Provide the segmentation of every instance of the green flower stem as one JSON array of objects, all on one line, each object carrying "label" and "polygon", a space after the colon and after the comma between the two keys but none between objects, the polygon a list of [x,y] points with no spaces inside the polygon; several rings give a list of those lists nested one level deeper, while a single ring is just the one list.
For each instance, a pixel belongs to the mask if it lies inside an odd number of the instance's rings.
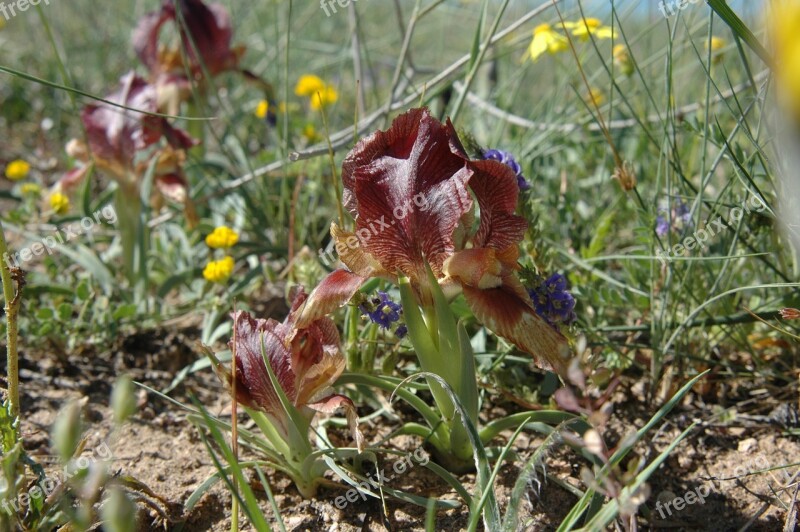
[{"label": "green flower stem", "polygon": [[[399,284],[408,333],[423,370],[441,377],[451,388],[473,424],[477,423],[478,395],[473,353],[469,339],[462,325],[458,323],[436,280],[429,269],[428,280],[433,304],[421,305],[407,278],[401,278]],[[428,382],[432,394],[441,414],[445,429],[446,456],[441,457],[450,470],[461,470],[471,463],[473,451],[466,429],[465,422],[457,412],[452,398],[438,382],[429,378]]]},{"label": "green flower stem", "polygon": [[3,293],[5,302],[5,310],[7,322],[7,373],[9,409],[12,418],[18,418],[20,409],[19,399],[18,353],[17,349],[18,329],[17,317],[19,306],[19,301],[16,297],[13,281],[9,267],[5,259],[8,255],[8,249],[4,234],[4,230],[0,221],[0,264],[0,274],[2,278]]},{"label": "green flower stem", "polygon": [[143,252],[137,244],[140,231],[140,225],[141,203],[137,194],[125,191],[121,184],[115,195],[115,207],[119,220],[118,224],[126,274],[131,284],[135,284],[141,260],[138,254]]},{"label": "green flower stem", "polygon": [[345,346],[345,351],[347,359],[347,366],[350,371],[362,373],[362,363],[359,351],[358,322],[359,318],[357,308],[351,306],[347,308],[345,318],[345,329],[346,333]]}]

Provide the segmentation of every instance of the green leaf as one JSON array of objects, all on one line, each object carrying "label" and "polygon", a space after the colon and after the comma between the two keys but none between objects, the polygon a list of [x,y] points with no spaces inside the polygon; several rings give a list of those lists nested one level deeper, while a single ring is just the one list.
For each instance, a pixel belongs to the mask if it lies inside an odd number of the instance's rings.
[{"label": "green leaf", "polygon": [[84,301],[88,300],[91,295],[91,290],[89,284],[87,280],[82,280],[76,289],[75,294],[80,300]]},{"label": "green leaf", "polygon": [[55,316],[55,312],[50,308],[46,307],[42,307],[37,310],[36,315],[37,319],[44,321],[52,320]]},{"label": "green leaf", "polygon": [[72,318],[73,310],[73,306],[68,303],[61,303],[57,308],[58,318],[62,321],[68,321]]},{"label": "green leaf", "polygon": [[3,454],[9,453],[19,440],[19,420],[12,417],[10,410],[10,403],[7,401],[2,404],[2,408],[0,408],[0,440],[2,443]]},{"label": "green leaf", "polygon": [[773,60],[769,53],[746,25],[730,7],[725,0],[707,0],[709,5],[717,14],[730,28],[736,36],[744,41],[762,60],[765,64],[771,68],[773,64]]},{"label": "green leaf", "polygon": [[112,316],[114,320],[121,320],[126,318],[130,318],[135,316],[137,312],[137,306],[132,303],[128,304],[124,304],[118,307],[114,312]]}]

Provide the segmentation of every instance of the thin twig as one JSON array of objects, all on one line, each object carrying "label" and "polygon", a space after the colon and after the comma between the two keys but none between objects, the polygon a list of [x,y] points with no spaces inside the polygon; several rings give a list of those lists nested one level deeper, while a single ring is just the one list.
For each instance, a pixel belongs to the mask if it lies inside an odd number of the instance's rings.
[{"label": "thin twig", "polygon": [[[472,92],[467,92],[467,100],[474,106],[485,111],[489,114],[510,124],[527,129],[542,131],[554,131],[562,133],[569,133],[577,129],[584,128],[589,131],[601,131],[601,126],[591,117],[579,122],[565,123],[538,122],[510,113],[499,108]],[[606,125],[610,129],[626,129],[640,125],[640,119],[634,118],[612,120]],[[737,92],[749,88],[752,84],[748,81],[733,88],[712,99],[712,103],[718,103],[733,96]],[[704,107],[703,102],[695,102],[676,109],[676,115],[686,115]],[[662,121],[663,117],[655,113],[647,116],[643,121],[647,123],[656,123]],[[767,78],[770,74],[770,70],[764,70],[753,79],[757,83]],[[463,90],[463,84],[459,81],[455,81],[454,86],[458,91]]]}]

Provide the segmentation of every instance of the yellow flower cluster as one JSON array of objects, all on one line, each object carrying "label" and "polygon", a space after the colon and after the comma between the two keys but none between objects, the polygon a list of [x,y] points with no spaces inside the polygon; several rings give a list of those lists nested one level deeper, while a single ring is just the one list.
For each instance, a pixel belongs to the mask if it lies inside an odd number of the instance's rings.
[{"label": "yellow flower cluster", "polygon": [[[222,259],[209,261],[206,265],[203,271],[203,276],[207,281],[215,283],[224,283],[229,279],[233,271],[235,263],[233,257],[229,255],[225,255]],[[232,229],[226,226],[217,226],[211,233],[206,236],[205,242],[211,249],[226,249],[234,246],[239,241],[239,235]]]},{"label": "yellow flower cluster", "polygon": [[5,175],[9,180],[16,181],[23,179],[27,176],[30,170],[30,165],[26,160],[18,159],[8,163],[5,169]]},{"label": "yellow flower cluster", "polygon": [[220,260],[211,261],[206,265],[203,271],[203,276],[207,281],[217,283],[223,283],[229,279],[234,269],[234,259],[230,256],[226,256]]},{"label": "yellow flower cluster", "polygon": [[68,197],[64,194],[59,192],[54,192],[49,198],[49,202],[51,207],[55,213],[61,215],[65,214],[69,211],[70,205],[70,201]]},{"label": "yellow flower cluster", "polygon": [[322,79],[317,76],[308,74],[300,77],[295,87],[295,94],[299,96],[308,97],[312,109],[318,110],[325,106],[335,103],[338,99],[338,93],[334,87],[325,83]]},{"label": "yellow flower cluster", "polygon": [[235,245],[239,239],[239,235],[233,230],[226,226],[218,226],[211,233],[206,236],[205,241],[208,246],[213,249],[229,248]]},{"label": "yellow flower cluster", "polygon": [[[566,37],[558,32],[549,24],[541,24],[534,29],[533,38],[527,51],[532,60],[536,61],[545,53],[554,54],[568,49],[568,41]],[[594,18],[588,18],[575,22],[564,22],[563,27],[571,30],[572,35],[582,40],[588,40],[591,35],[599,39],[611,38],[615,35],[612,27],[603,26],[601,20]]]}]

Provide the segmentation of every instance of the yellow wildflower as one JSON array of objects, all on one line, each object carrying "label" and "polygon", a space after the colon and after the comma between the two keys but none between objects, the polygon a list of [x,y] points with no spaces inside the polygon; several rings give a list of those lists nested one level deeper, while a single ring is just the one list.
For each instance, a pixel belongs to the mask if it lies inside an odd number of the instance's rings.
[{"label": "yellow wildflower", "polygon": [[625,76],[630,76],[634,71],[634,65],[628,49],[625,45],[619,44],[614,46],[612,53],[613,54],[614,62]]},{"label": "yellow wildflower", "polygon": [[38,197],[41,193],[41,188],[39,184],[35,183],[23,183],[20,188],[20,193],[24,196],[34,196]]},{"label": "yellow wildflower", "polygon": [[319,139],[319,137],[313,124],[309,123],[304,126],[302,134],[309,142],[313,142]]},{"label": "yellow wildflower", "polygon": [[70,207],[70,202],[68,197],[62,193],[56,192],[50,196],[49,201],[51,207],[56,214],[62,215],[67,213]]},{"label": "yellow wildflower", "polygon": [[217,261],[212,261],[208,262],[203,271],[203,276],[207,281],[217,283],[223,283],[229,279],[234,269],[234,259],[230,256],[226,256],[222,259]]},{"label": "yellow wildflower", "polygon": [[708,48],[709,46],[712,52],[717,52],[723,49],[727,45],[727,41],[720,37],[712,36],[710,40],[710,45],[706,44]]},{"label": "yellow wildflower", "polygon": [[326,88],[326,84],[322,79],[315,75],[304,75],[299,78],[295,88],[295,94],[299,96],[305,96],[310,97],[316,93],[322,91]]},{"label": "yellow wildflower", "polygon": [[311,96],[310,104],[312,109],[319,110],[323,107],[335,103],[338,99],[338,92],[331,86],[325,86],[325,87]]},{"label": "yellow wildflower", "polygon": [[558,33],[548,24],[541,24],[534,29],[533,34],[533,38],[529,46],[528,52],[532,60],[535,61],[545,52],[553,54],[566,50],[568,46],[568,42],[566,38]]},{"label": "yellow wildflower", "polygon": [[615,36],[613,28],[609,26],[603,26],[601,20],[594,18],[586,18],[582,20],[574,22],[565,22],[564,25],[567,29],[573,29],[572,34],[584,40],[588,40],[589,36],[592,35],[600,39],[607,38],[611,38]]},{"label": "yellow wildflower", "polygon": [[796,120],[800,122],[800,6],[795,2],[786,2],[784,3],[776,3],[770,20],[769,27],[775,52],[775,72],[781,97]]},{"label": "yellow wildflower", "polygon": [[255,111],[255,116],[260,119],[264,119],[267,115],[269,108],[269,104],[267,100],[260,100],[257,105]]},{"label": "yellow wildflower", "polygon": [[205,241],[208,246],[215,249],[224,248],[229,248],[235,245],[239,239],[239,235],[227,226],[218,226],[211,233],[206,236]]},{"label": "yellow wildflower", "polygon": [[711,36],[710,42],[706,42],[706,50],[710,50],[712,54],[712,60],[714,63],[718,63],[722,60],[724,53],[724,49],[727,45],[727,41],[721,37]]},{"label": "yellow wildflower", "polygon": [[588,105],[593,106],[598,106],[602,105],[605,101],[605,97],[603,93],[598,89],[594,88],[590,88],[589,92],[586,94],[584,99]]},{"label": "yellow wildflower", "polygon": [[9,180],[16,181],[23,179],[27,176],[30,170],[30,165],[28,162],[20,159],[9,162],[5,170],[5,175]]}]

